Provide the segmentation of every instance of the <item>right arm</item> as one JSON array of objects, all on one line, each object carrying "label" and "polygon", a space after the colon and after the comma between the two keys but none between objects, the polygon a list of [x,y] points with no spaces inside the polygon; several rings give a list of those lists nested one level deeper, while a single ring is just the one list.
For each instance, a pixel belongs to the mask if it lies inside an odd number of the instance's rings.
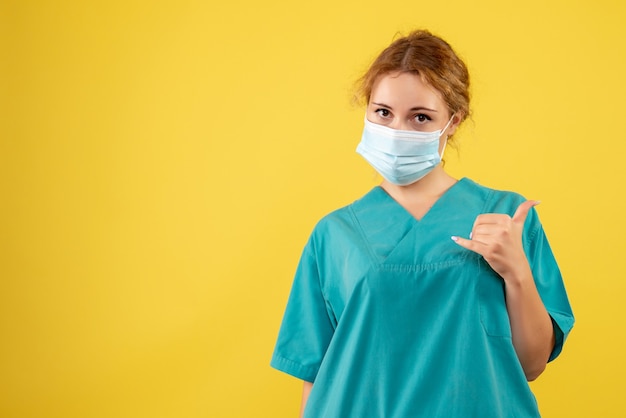
[{"label": "right arm", "polygon": [[300,413],[300,418],[302,418],[310,392],[313,386],[313,383],[305,381],[304,380],[303,386],[302,397]]}]

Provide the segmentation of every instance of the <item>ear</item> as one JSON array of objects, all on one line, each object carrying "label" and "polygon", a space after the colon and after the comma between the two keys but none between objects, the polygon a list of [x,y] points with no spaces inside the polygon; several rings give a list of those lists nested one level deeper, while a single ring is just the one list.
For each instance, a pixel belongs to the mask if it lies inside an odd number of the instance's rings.
[{"label": "ear", "polygon": [[449,126],[445,133],[446,133],[447,136],[452,136],[455,132],[458,127],[463,120],[465,116],[461,113],[457,112],[458,113],[455,113]]}]

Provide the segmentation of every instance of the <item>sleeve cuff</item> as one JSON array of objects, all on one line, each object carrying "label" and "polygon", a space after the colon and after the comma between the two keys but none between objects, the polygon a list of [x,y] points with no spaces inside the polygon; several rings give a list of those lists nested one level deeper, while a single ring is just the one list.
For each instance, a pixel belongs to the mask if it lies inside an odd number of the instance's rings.
[{"label": "sleeve cuff", "polygon": [[550,362],[557,358],[561,352],[565,341],[570,332],[573,327],[574,322],[574,318],[570,315],[568,315],[556,312],[550,312],[550,315],[552,322],[555,335],[555,342],[554,347],[550,356],[547,362]]},{"label": "sleeve cuff", "polygon": [[313,366],[305,366],[293,361],[282,357],[275,354],[271,359],[270,366],[278,370],[300,379],[309,382],[314,382],[316,376],[318,371],[319,367]]}]

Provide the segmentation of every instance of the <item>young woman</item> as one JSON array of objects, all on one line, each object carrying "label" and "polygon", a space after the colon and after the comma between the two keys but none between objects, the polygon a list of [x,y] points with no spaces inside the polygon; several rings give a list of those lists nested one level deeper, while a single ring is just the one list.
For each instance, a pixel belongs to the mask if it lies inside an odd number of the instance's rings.
[{"label": "young woman", "polygon": [[538,417],[538,407],[527,383],[540,375],[548,362],[557,357],[574,321],[560,273],[534,208],[538,202],[526,200],[517,194],[486,188],[466,178],[457,180],[446,173],[440,159],[448,142],[469,113],[469,75],[465,65],[445,41],[425,31],[417,31],[394,42],[381,53],[361,80],[361,93],[367,105],[364,131],[357,150],[385,179],[361,199],[324,217],[316,226],[302,254],[271,363],[273,367],[304,380],[302,415],[307,418],[502,417]]}]

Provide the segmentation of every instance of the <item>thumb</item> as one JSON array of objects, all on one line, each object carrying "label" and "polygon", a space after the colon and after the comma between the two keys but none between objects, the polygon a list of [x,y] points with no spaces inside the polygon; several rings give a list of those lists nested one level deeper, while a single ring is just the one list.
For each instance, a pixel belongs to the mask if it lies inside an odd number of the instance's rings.
[{"label": "thumb", "polygon": [[531,208],[539,204],[540,201],[531,200],[527,200],[518,206],[512,218],[514,222],[522,224],[524,223],[529,212]]}]

